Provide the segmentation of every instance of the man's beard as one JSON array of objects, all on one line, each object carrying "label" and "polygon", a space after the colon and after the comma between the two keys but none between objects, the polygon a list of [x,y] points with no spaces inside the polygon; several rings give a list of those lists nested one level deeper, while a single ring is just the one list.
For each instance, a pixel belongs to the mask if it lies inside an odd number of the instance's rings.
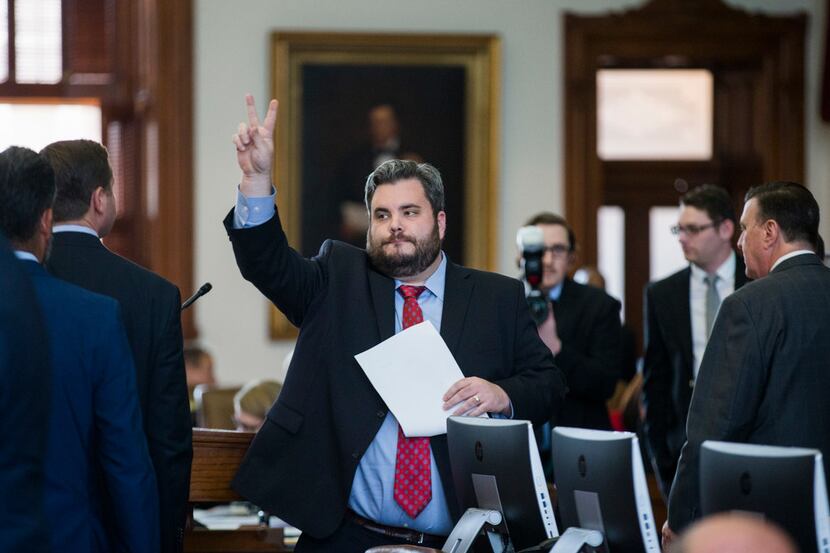
[{"label": "man's beard", "polygon": [[[401,278],[414,276],[426,270],[435,260],[440,253],[441,243],[437,222],[428,238],[419,240],[403,234],[393,236],[378,244],[372,239],[371,228],[367,240],[367,252],[373,266],[380,272],[392,278]],[[383,248],[385,244],[393,240],[405,240],[415,245],[415,251],[409,255],[397,252],[390,255],[386,254]]]}]

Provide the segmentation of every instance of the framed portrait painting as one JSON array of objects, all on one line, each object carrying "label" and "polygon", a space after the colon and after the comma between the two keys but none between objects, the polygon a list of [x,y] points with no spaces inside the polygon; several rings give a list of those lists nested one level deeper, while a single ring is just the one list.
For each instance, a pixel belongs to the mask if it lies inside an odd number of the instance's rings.
[{"label": "framed portrait painting", "polygon": [[[308,258],[316,254],[325,239],[334,238],[365,248],[368,214],[364,202],[365,180],[375,167],[387,159],[396,158],[427,162],[440,170],[445,188],[448,226],[443,248],[451,260],[473,267],[491,270],[495,264],[497,145],[499,62],[499,41],[495,36],[463,35],[380,34],[275,32],[272,37],[272,94],[281,101],[275,148],[275,181],[278,189],[277,204],[290,244]],[[292,337],[297,332],[275,308],[271,310],[271,336],[276,339]]]}]

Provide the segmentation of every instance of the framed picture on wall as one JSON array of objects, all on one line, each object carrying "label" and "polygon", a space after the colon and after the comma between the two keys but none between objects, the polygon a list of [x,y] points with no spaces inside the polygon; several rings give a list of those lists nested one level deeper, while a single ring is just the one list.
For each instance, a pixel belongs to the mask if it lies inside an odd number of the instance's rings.
[{"label": "framed picture on wall", "polygon": [[[448,228],[443,247],[451,260],[482,269],[494,269],[496,244],[497,136],[499,89],[499,39],[491,35],[453,35],[319,33],[275,32],[272,36],[272,93],[281,103],[277,128],[275,170],[278,209],[290,244],[308,258],[316,254],[325,238],[339,239],[365,248],[368,217],[363,195],[366,178],[377,165],[387,159],[398,158],[429,162],[441,171],[445,187]],[[297,331],[273,306],[270,317],[272,339],[291,338]]]}]

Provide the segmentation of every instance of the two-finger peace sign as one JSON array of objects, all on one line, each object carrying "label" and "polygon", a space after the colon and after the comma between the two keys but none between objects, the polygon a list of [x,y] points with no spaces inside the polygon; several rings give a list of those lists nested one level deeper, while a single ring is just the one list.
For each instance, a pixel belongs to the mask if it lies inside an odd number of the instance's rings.
[{"label": "two-finger peace sign", "polygon": [[273,154],[273,134],[277,118],[278,102],[274,98],[270,101],[264,122],[261,124],[258,116],[254,99],[251,94],[245,94],[246,106],[248,118],[248,124],[240,123],[238,130],[233,136],[233,141],[236,147],[238,163],[245,177],[264,176],[270,176]]}]

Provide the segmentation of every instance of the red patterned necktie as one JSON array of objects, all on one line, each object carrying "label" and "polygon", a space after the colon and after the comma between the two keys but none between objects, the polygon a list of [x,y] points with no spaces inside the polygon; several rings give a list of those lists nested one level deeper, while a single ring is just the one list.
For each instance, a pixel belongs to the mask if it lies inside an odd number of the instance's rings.
[{"label": "red patterned necktie", "polygon": [[[394,499],[411,518],[415,519],[431,500],[430,446],[428,437],[406,438],[399,424],[394,483]],[[397,290],[404,298],[403,318],[402,325],[404,329],[419,323],[423,322],[423,313],[417,301],[418,296],[425,290],[425,286],[413,286],[401,285]]]}]

